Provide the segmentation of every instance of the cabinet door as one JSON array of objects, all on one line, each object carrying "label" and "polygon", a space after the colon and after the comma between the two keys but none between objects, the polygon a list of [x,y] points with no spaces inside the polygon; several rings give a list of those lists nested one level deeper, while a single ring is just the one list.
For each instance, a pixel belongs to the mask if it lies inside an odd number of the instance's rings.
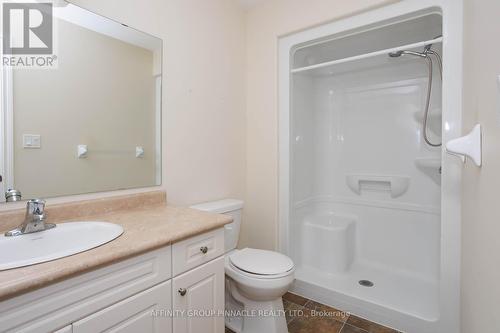
[{"label": "cabinet door", "polygon": [[173,323],[174,333],[224,333],[224,258],[220,257],[174,278],[172,286],[173,302],[173,308],[176,313],[173,319]]},{"label": "cabinet door", "polygon": [[144,333],[169,333],[172,331],[171,308],[171,281],[167,281],[159,285],[146,290],[102,310],[74,323],[73,324],[73,333],[91,333],[104,332],[135,333],[139,332]]}]

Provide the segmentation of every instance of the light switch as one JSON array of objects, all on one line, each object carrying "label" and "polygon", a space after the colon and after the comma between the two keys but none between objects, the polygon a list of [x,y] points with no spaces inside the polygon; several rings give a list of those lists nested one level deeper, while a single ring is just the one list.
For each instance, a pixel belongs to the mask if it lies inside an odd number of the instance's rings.
[{"label": "light switch", "polygon": [[32,146],[35,147],[40,148],[41,146],[41,139],[40,135],[33,135],[32,138]]},{"label": "light switch", "polygon": [[37,149],[41,148],[41,137],[40,135],[32,134],[24,134],[23,137],[23,148],[33,148]]}]

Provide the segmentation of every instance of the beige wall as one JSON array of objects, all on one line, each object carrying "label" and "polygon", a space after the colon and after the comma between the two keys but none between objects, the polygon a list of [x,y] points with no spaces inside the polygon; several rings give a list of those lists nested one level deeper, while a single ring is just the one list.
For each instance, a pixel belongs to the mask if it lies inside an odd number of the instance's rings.
[{"label": "beige wall", "polygon": [[464,133],[468,132],[477,121],[483,125],[483,166],[479,169],[470,163],[466,165],[463,184],[462,265],[462,333],[497,333],[500,328],[500,317],[498,313],[500,305],[500,266],[498,258],[500,251],[500,208],[498,191],[500,187],[500,177],[498,173],[500,169],[500,88],[496,81],[500,71],[500,49],[498,45],[500,2],[496,0],[465,0],[464,87]]},{"label": "beige wall", "polygon": [[245,111],[244,98],[244,13],[234,0],[151,0],[147,1],[135,0],[74,0],[73,3],[119,21],[163,39],[164,44],[163,65],[163,165],[163,188],[167,190],[169,203],[182,205],[226,197],[242,197],[244,192]]},{"label": "beige wall", "polygon": [[[163,89],[162,148],[163,182],[160,188],[167,190],[169,203],[182,205],[226,197],[243,197],[245,176],[245,100],[244,96],[245,56],[245,25],[244,12],[235,0],[106,0],[72,0],[73,3],[161,38],[164,42],[163,67]],[[52,199],[49,203],[59,202],[137,192],[143,189]],[[24,205],[12,204],[10,208]],[[5,204],[0,209],[7,209]]]},{"label": "beige wall", "polygon": [[[58,20],[58,70],[18,70],[13,72],[14,134],[14,187],[22,191],[25,198],[49,197],[156,185],[155,108],[155,78],[153,74],[153,52],[101,34],[62,20]],[[41,134],[42,145],[40,149],[23,148],[23,134]],[[88,145],[89,152],[86,158],[77,158],[77,147],[80,143]],[[142,146],[146,152],[142,158],[135,158],[135,146]]]},{"label": "beige wall", "polygon": [[349,15],[395,1],[385,0],[272,0],[249,10],[247,16],[247,74],[246,85],[247,111],[246,135],[247,164],[245,206],[240,246],[250,246],[275,250],[277,243],[278,213],[277,209],[278,199],[278,131],[277,90],[278,37],[287,34]]}]

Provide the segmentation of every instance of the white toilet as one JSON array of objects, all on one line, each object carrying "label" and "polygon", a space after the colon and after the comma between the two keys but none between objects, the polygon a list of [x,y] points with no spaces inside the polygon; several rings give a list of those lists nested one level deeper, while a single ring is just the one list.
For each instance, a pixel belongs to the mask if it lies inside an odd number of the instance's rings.
[{"label": "white toilet", "polygon": [[283,309],[282,297],[286,292],[294,280],[294,265],[292,260],[279,252],[247,248],[237,251],[236,246],[238,241],[241,222],[241,211],[243,207],[243,202],[239,200],[227,199],[218,201],[199,204],[191,207],[203,211],[231,215],[235,221],[225,226],[225,256],[226,292],[225,299],[226,316],[225,321],[228,328],[238,333],[283,333],[288,332]]}]

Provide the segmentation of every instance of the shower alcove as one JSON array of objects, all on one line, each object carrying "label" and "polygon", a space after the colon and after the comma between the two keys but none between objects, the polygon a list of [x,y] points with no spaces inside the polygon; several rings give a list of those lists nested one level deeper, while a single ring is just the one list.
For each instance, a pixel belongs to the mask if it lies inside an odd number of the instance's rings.
[{"label": "shower alcove", "polygon": [[[448,56],[461,42],[448,25],[459,22],[459,5],[446,1],[414,1],[410,0],[305,31],[280,39],[280,250],[289,255],[296,263],[296,280],[292,291],[406,332],[454,332],[458,324],[458,287],[452,273],[458,273],[458,257],[452,252],[460,249],[457,234],[459,227],[459,198],[449,190],[459,188],[460,162],[445,154],[441,146],[430,146],[424,139],[423,126],[427,120],[427,141],[436,144],[459,134],[461,104],[451,98],[460,94],[459,87],[450,80],[461,80],[461,59]],[[442,56],[444,65],[442,74],[437,58],[432,56],[432,78],[424,50],[431,50]],[[427,116],[425,111],[430,80],[432,85]]]}]

